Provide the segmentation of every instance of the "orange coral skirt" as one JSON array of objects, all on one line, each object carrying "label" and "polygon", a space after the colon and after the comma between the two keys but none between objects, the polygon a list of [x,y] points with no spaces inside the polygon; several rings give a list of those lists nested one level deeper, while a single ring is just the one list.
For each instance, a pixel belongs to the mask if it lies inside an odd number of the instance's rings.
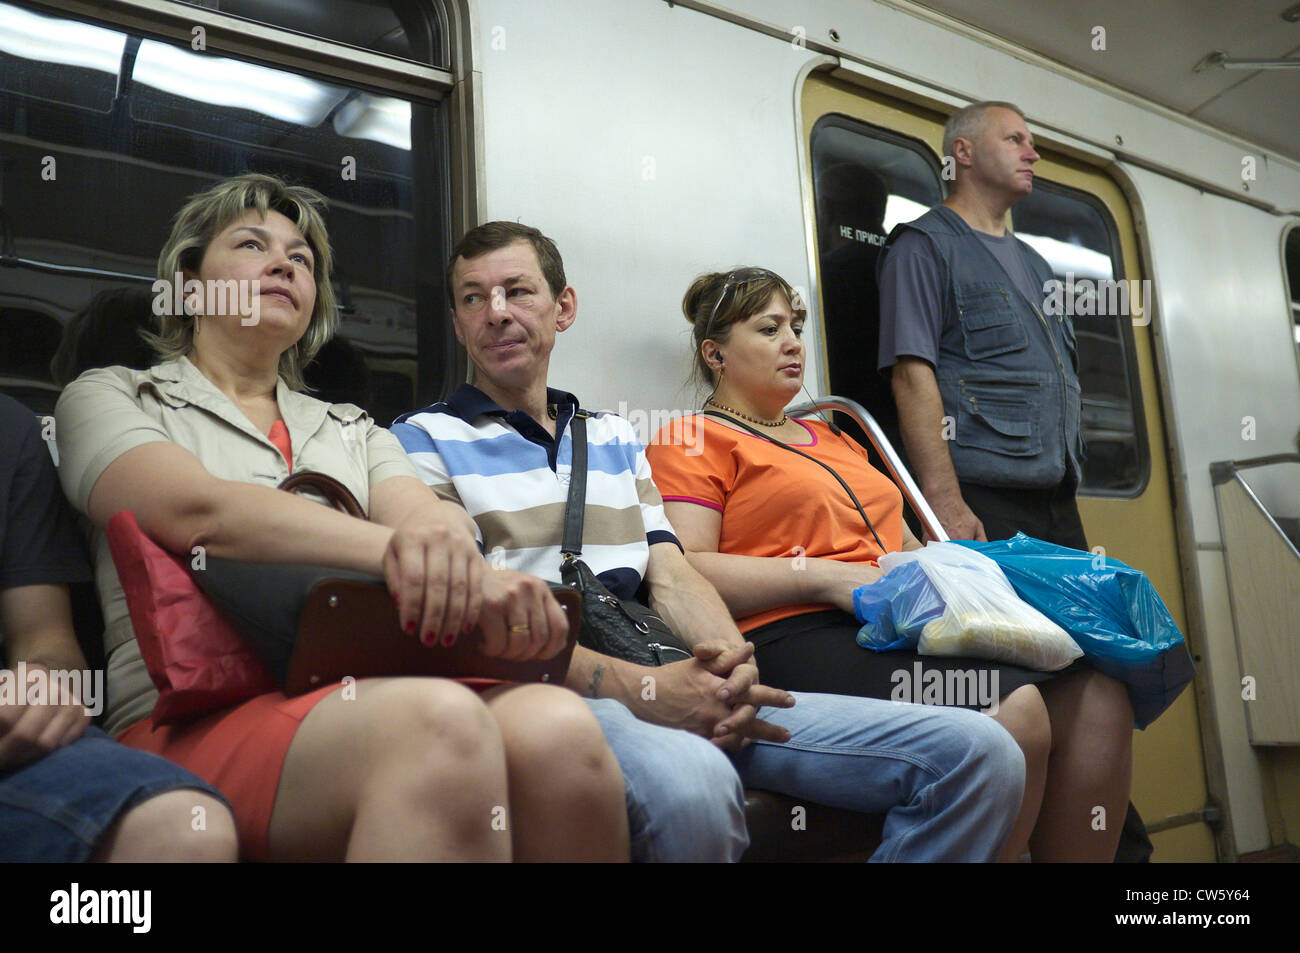
[{"label": "orange coral skirt", "polygon": [[118,735],[117,740],[128,747],[157,754],[193,772],[222,792],[234,809],[242,857],[249,860],[268,860],[268,831],[284,759],[299,725],[317,703],[340,686],[331,685],[291,699],[279,691],[262,695],[227,709],[180,724],[154,727],[152,717],[141,720]]},{"label": "orange coral skirt", "polygon": [[[155,727],[150,716],[120,733],[115,740],[134,749],[154,753],[187,769],[220,790],[234,808],[242,858],[261,862],[269,859],[268,831],[285,757],[298,727],[318,702],[341,686],[334,684],[291,698],[280,691],[261,695],[233,707],[181,724]],[[457,679],[479,692],[502,683],[496,679]]]}]

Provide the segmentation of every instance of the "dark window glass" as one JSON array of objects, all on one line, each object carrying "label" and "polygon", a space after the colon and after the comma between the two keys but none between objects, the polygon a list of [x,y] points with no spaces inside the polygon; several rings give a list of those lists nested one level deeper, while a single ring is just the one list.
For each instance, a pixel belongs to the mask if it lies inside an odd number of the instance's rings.
[{"label": "dark window glass", "polygon": [[178,0],[186,5],[196,6],[268,25],[430,65],[446,67],[448,58],[443,41],[444,31],[430,3],[417,0],[191,0]]},{"label": "dark window glass", "polygon": [[1110,214],[1090,195],[1036,178],[1033,193],[1011,208],[1015,234],[1043,256],[1063,284],[1061,301],[1073,323],[1078,347],[1078,374],[1082,391],[1082,427],[1086,453],[1080,492],[1098,495],[1131,495],[1141,492],[1147,476],[1147,451],[1133,347],[1133,321],[1149,319],[1148,285],[1125,281],[1119,244]]},{"label": "dark window glass", "polygon": [[[3,26],[26,12],[0,3],[0,219],[4,227],[4,265],[0,272],[0,387],[27,395],[53,390],[50,339],[31,330],[40,322],[62,328],[101,292],[128,287],[148,290],[172,217],[187,197],[226,176],[248,171],[268,172],[319,190],[329,201],[327,221],[335,254],[335,288],[342,312],[341,333],[306,374],[322,399],[359,403],[385,425],[398,413],[436,399],[460,379],[455,342],[447,325],[441,274],[447,239],[446,133],[443,107],[419,104],[121,32],[90,35],[75,21],[44,16],[39,28],[63,52],[59,61],[16,54]],[[129,294],[97,300],[97,307],[114,311],[117,339],[103,339],[99,352],[121,362],[133,349],[133,323],[145,319]],[[102,50],[117,50],[115,67]],[[75,66],[81,54],[95,66]]]},{"label": "dark window glass", "polygon": [[59,30],[50,31],[50,18],[22,8],[5,4],[0,6],[0,86],[5,95],[75,106],[87,111],[108,112],[112,107],[126,38],[122,33],[89,24],[61,20]]},{"label": "dark window glass", "polygon": [[[888,377],[876,370],[880,324],[876,263],[887,235],[897,224],[915,219],[941,200],[939,168],[930,152],[923,144],[838,115],[821,118],[812,131],[811,150],[817,226],[819,266],[830,391],[861,403],[876,419],[897,451],[904,453]],[[853,427],[855,438],[867,442]]]}]

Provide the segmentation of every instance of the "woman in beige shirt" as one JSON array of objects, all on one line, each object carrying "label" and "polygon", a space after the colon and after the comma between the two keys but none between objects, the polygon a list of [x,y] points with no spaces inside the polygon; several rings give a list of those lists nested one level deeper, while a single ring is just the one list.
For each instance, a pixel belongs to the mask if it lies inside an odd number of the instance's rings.
[{"label": "woman in beige shirt", "polygon": [[[564,644],[566,619],[542,581],[521,574],[486,570],[467,514],[438,500],[418,478],[396,440],[354,405],[327,405],[300,393],[302,369],[337,326],[321,195],[267,176],[248,173],[194,196],[180,212],[159,261],[157,365],[142,373],[118,367],[89,371],[66,388],[56,408],[61,480],[71,501],[94,522],[97,573],[107,628],[109,703],[105,726],[125,744],[166,755],[218,786],[235,807],[244,855],[254,859],[626,859],[628,847],[623,778],[594,718],[579,697],[552,685],[500,686],[478,695],[455,681],[426,678],[366,679],[345,695],[337,685],[291,699],[275,692],[179,726],[154,726],[149,713],[156,696],[141,658],[103,532],[113,513],[130,509],[145,532],[170,551],[265,562],[310,563],[384,575],[407,631],[436,650],[478,624],[490,654],[511,658],[550,657]],[[295,468],[325,472],[347,485],[370,516],[365,522],[273,488]]]}]

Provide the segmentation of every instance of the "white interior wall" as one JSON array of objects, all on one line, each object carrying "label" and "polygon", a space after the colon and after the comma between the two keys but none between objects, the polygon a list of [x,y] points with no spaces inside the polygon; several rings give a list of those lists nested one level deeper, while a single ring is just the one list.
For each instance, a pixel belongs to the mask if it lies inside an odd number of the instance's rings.
[{"label": "white interior wall", "polygon": [[[608,4],[594,0],[520,4],[503,0],[479,3],[479,30],[487,47],[477,54],[482,75],[487,216],[533,223],[556,240],[579,299],[578,320],[557,342],[551,380],[573,390],[588,407],[618,409],[620,402],[649,413],[696,408],[694,389],[682,387],[690,368],[689,328],[679,309],[688,283],[700,272],[754,263],[778,271],[794,285],[809,285],[792,112],[793,78],[810,53],[705,16],[661,3]],[[491,36],[500,26],[506,49],[491,50]],[[817,379],[814,348],[806,376]],[[572,52],[558,68],[556,48]]]}]

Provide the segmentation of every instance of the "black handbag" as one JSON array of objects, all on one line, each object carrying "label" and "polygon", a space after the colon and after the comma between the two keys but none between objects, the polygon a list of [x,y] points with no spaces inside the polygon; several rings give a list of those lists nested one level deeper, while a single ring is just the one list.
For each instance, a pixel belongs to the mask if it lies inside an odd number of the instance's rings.
[{"label": "black handbag", "polygon": [[572,461],[568,498],[566,503],[562,549],[561,576],[564,583],[582,594],[581,625],[577,643],[598,653],[645,666],[658,666],[694,657],[691,648],[652,610],[636,601],[615,597],[580,558],[586,495],[587,463],[586,412],[575,408],[572,424]]}]

